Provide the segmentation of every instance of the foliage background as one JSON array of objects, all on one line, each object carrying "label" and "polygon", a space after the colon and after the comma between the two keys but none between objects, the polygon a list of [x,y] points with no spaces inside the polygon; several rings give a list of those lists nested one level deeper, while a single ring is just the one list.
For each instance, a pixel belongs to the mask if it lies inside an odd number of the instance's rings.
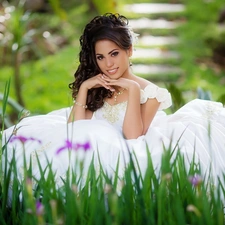
[{"label": "foliage background", "polygon": [[[24,107],[31,111],[31,114],[42,114],[63,107],[68,107],[72,103],[71,94],[67,84],[73,81],[73,76],[78,64],[79,42],[79,37],[85,24],[94,16],[108,11],[123,12],[123,5],[135,2],[130,0],[116,1],[99,1],[84,1],[68,2],[56,0],[50,0],[47,12],[35,12],[29,15],[29,30],[35,31],[30,42],[24,44],[29,50],[29,54],[23,54],[20,66],[21,90],[24,101]],[[218,42],[219,37],[222,40],[220,46],[225,44],[219,32],[215,32],[218,28],[218,18],[225,5],[223,0],[211,1],[196,0],[182,1],[172,1],[173,3],[185,4],[186,10],[182,14],[158,15],[158,18],[165,18],[171,21],[184,21],[183,25],[176,29],[173,34],[178,36],[180,40],[180,44],[169,48],[177,50],[182,58],[178,61],[166,62],[173,65],[177,65],[182,68],[183,72],[180,77],[163,83],[160,76],[154,82],[164,85],[174,85],[178,90],[178,94],[174,93],[174,98],[183,95],[185,100],[182,103],[198,96],[197,90],[200,86],[204,91],[210,91],[213,100],[220,100],[225,102],[224,93],[225,76],[224,65],[213,62],[213,48]],[[0,92],[3,92],[6,81],[11,78],[11,83],[10,96],[17,101],[17,96],[14,86],[14,66],[12,66],[13,53],[12,49],[13,43],[5,43],[1,42],[0,48],[2,55],[0,55]],[[170,1],[154,1],[136,0],[135,3],[142,2],[172,3]],[[126,12],[129,18],[134,18],[138,16],[131,13]],[[10,4],[18,4],[18,0],[6,2]],[[10,32],[10,26],[6,24],[6,30]],[[20,34],[23,39],[25,34]],[[17,30],[22,28],[18,26]]]}]

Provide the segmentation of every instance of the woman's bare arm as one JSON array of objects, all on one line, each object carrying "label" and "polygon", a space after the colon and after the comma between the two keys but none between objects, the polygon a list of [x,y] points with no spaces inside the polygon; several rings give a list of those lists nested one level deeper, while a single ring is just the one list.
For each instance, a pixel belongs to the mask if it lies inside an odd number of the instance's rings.
[{"label": "woman's bare arm", "polygon": [[104,87],[107,89],[113,90],[111,86],[107,85],[107,84],[103,78],[102,79],[102,74],[99,74],[95,76],[84,81],[81,86],[80,85],[79,91],[69,117],[68,119],[68,123],[78,120],[86,119],[90,119],[92,113],[91,111],[86,109],[87,94],[89,89],[95,88]]},{"label": "woman's bare arm", "polygon": [[141,114],[140,103],[140,88],[139,84],[135,82],[131,82],[128,89],[128,100],[127,109],[125,115],[123,126],[123,131],[125,138],[130,139],[134,139],[143,134],[143,123]]},{"label": "woman's bare arm", "polygon": [[152,98],[154,99],[148,99],[146,103],[142,104],[141,109],[142,118],[143,124],[143,135],[146,134],[147,131],[149,127],[157,112],[160,105],[160,101],[159,103],[156,98]]},{"label": "woman's bare arm", "polygon": [[123,131],[126,138],[129,139],[136,138],[142,135],[146,134],[147,131],[150,125],[158,110],[160,104],[157,100],[156,98],[152,99],[148,99],[146,103],[141,105],[140,104],[140,87],[138,86],[137,88],[133,87],[132,86],[129,90],[128,104],[123,126]]},{"label": "woman's bare arm", "polygon": [[77,120],[86,119],[86,110],[87,112],[86,105],[87,93],[88,89],[84,86],[81,85],[79,92],[77,96],[76,101],[75,101],[70,114],[68,119],[68,123],[72,122]]}]

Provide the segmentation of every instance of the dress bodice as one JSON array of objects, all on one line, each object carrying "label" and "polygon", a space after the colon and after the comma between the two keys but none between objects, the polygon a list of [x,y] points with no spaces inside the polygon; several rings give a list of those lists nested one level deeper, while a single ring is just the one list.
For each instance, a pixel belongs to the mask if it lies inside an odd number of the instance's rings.
[{"label": "dress bodice", "polygon": [[[122,102],[114,105],[112,105],[105,101],[103,107],[94,112],[92,119],[103,120],[105,120],[115,127],[119,130],[122,131],[122,127],[126,111],[127,105],[127,101]],[[172,102],[171,100],[171,96],[167,89],[158,87],[158,86],[152,83],[151,83],[144,88],[145,89],[141,89],[140,102],[142,104],[144,104],[147,100],[152,98],[156,98],[158,102],[160,102],[159,110],[165,109],[171,106]]]}]

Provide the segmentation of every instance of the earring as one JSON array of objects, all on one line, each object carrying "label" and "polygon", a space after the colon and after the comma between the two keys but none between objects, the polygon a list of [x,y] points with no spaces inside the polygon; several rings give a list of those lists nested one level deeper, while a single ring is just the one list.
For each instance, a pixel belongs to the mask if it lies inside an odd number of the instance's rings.
[{"label": "earring", "polygon": [[130,60],[129,62],[129,66],[132,66],[132,62]]}]

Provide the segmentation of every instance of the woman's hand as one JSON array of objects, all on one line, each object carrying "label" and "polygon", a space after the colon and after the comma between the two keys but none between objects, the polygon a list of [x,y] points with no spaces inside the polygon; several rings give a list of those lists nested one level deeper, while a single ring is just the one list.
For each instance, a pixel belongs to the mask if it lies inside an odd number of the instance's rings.
[{"label": "woman's hand", "polygon": [[122,88],[126,88],[124,89],[128,90],[135,86],[136,87],[139,89],[140,87],[138,83],[130,79],[123,78],[121,77],[118,79],[112,79],[103,74],[101,78],[105,83],[106,85],[110,87],[117,86],[121,87]]},{"label": "woman's hand", "polygon": [[84,87],[89,90],[89,89],[103,87],[110,90],[111,91],[115,91],[115,89],[104,79],[104,75],[103,74],[99,74],[95,76],[88,79],[83,82],[82,87]]},{"label": "woman's hand", "polygon": [[79,89],[79,91],[76,97],[76,103],[74,104],[69,117],[68,122],[68,123],[71,122],[78,120],[90,118],[91,118],[92,115],[91,112],[92,111],[86,110],[86,106],[88,90],[94,88],[98,88],[103,87],[112,91],[114,91],[114,89],[103,79],[102,74],[99,74],[95,76],[88,79],[83,82]]}]

